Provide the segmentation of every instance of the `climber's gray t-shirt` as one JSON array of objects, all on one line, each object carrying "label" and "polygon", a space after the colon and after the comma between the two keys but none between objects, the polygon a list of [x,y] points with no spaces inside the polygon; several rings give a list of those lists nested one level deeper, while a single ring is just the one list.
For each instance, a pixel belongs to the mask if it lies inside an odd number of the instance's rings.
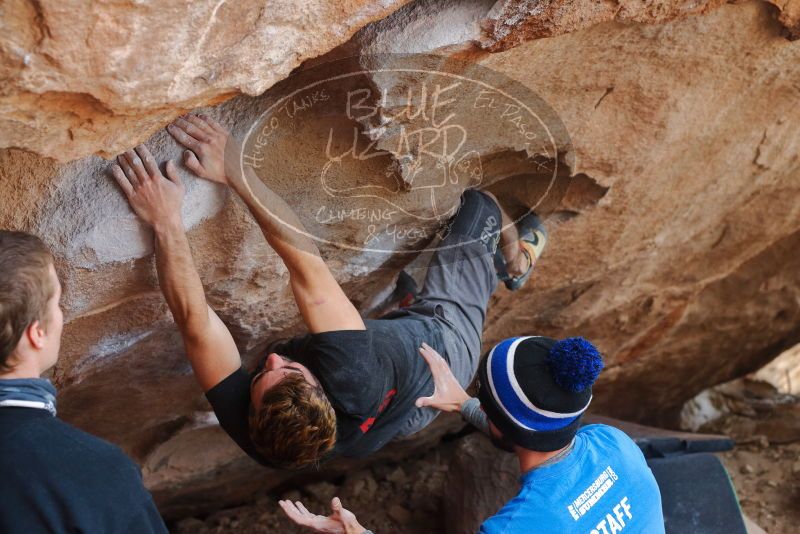
[{"label": "climber's gray t-shirt", "polygon": [[[350,457],[362,457],[380,449],[398,434],[415,412],[415,399],[433,394],[433,380],[428,366],[417,350],[424,341],[441,353],[445,353],[440,324],[432,317],[420,313],[399,311],[390,318],[365,321],[366,330],[346,330],[312,334],[292,339],[274,351],[307,366],[319,380],[337,415],[337,442],[332,454]],[[262,464],[269,465],[269,459],[261,458],[255,450],[249,437],[248,416],[250,405],[250,379],[263,365],[263,361],[251,375],[240,369],[206,393],[222,427],[244,451]]]}]

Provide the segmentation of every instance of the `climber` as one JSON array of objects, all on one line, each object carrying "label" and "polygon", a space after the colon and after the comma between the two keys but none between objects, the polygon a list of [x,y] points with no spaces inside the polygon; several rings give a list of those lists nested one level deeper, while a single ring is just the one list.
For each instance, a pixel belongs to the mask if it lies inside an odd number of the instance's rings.
[{"label": "climber", "polygon": [[381,448],[393,438],[411,435],[426,426],[438,412],[430,408],[414,406],[416,398],[433,392],[433,376],[415,352],[422,342],[429,342],[447,358],[461,385],[468,385],[476,372],[487,305],[498,279],[492,262],[496,262],[508,288],[517,289],[524,284],[545,243],[545,231],[535,216],[527,216],[516,229],[491,196],[474,190],[465,191],[458,215],[451,221],[449,233],[435,253],[417,301],[378,320],[365,321],[346,296],[321,257],[313,241],[305,233],[292,230],[303,226],[290,207],[238,160],[239,146],[221,125],[205,115],[187,115],[168,127],[170,133],[185,149],[183,163],[199,177],[229,186],[243,199],[269,243],[285,263],[294,297],[309,334],[281,344],[264,358],[252,374],[244,370],[232,335],[206,302],[203,287],[194,266],[180,217],[182,189],[173,161],[166,164],[167,179],[163,177],[147,147],[140,146],[121,155],[112,171],[136,213],[154,229],[159,282],[185,342],[186,353],[223,429],[250,456],[264,465],[293,469],[315,464],[336,454],[360,458]]},{"label": "climber", "polygon": [[[420,353],[431,369],[435,384],[433,396],[418,398],[416,406],[432,407],[445,412],[460,412],[463,418],[489,437],[498,448],[516,453],[522,474],[519,494],[480,526],[479,534],[507,534],[527,532],[584,532],[593,534],[638,533],[651,534],[665,531],[660,492],[655,479],[639,447],[623,432],[610,426],[597,424],[580,427],[582,417],[592,398],[592,386],[603,366],[602,358],[594,346],[582,338],[569,338],[561,341],[539,336],[509,338],[498,344],[481,360],[478,376],[478,398],[471,398],[450,370],[446,360],[427,344],[420,347]],[[280,501],[280,505],[293,522],[319,532],[369,533],[336,497],[332,503],[333,513],[327,517],[310,513],[300,502]]]},{"label": "climber", "polygon": [[3,487],[0,499],[0,533],[21,533],[46,532],[52,533],[83,532],[166,533],[166,528],[149,494],[143,485],[139,468],[117,447],[68,425],[56,417],[56,391],[52,383],[41,375],[57,363],[62,338],[63,314],[59,304],[62,290],[54,265],[53,256],[40,239],[24,232],[0,230],[0,395],[0,478]]}]

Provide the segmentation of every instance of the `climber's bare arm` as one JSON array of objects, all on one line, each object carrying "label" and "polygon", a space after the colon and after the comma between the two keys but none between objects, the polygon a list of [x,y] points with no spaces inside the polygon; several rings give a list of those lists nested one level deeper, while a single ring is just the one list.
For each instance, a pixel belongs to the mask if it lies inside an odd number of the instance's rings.
[{"label": "climber's bare arm", "polygon": [[207,391],[217,385],[242,365],[238,349],[229,330],[206,301],[203,287],[194,266],[187,238],[182,226],[160,228],[155,231],[156,251],[156,261],[159,283],[181,333],[184,342],[186,354],[190,361],[196,379],[203,391]]},{"label": "climber's bare arm", "polygon": [[136,214],[154,230],[158,279],[168,305],[181,332],[188,357],[200,386],[206,391],[220,382],[241,366],[239,352],[228,329],[207,304],[202,283],[194,265],[188,241],[180,215],[184,189],[173,162],[168,160],[164,177],[148,149],[141,145],[118,157],[118,163],[112,169],[115,179],[124,192]]},{"label": "climber's bare arm", "polygon": [[249,167],[245,167],[245,176],[231,179],[231,186],[242,198],[255,218],[268,242],[282,258],[287,267],[294,298],[308,330],[312,333],[340,330],[364,330],[365,326],[362,318],[342,289],[325,263],[311,239],[293,230],[287,228],[286,224],[302,229],[302,224],[286,202],[265,185],[252,171]]},{"label": "climber's bare arm", "polygon": [[189,115],[168,126],[168,130],[176,140],[188,149],[184,153],[184,162],[191,171],[203,178],[230,186],[243,200],[259,225],[266,239],[284,261],[289,272],[291,286],[297,305],[307,327],[311,333],[341,330],[365,329],[364,322],[329,270],[312,239],[294,229],[304,230],[301,222],[289,205],[258,178],[250,167],[239,165],[240,147],[225,128],[209,117]]}]

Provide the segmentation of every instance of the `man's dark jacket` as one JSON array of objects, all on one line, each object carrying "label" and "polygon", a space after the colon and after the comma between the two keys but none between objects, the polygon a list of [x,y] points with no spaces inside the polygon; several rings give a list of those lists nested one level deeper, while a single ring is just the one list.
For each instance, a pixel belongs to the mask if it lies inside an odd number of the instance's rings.
[{"label": "man's dark jacket", "polygon": [[35,408],[1,407],[0,412],[0,534],[77,533],[163,533],[167,531],[150,495],[143,486],[140,470],[118,447],[83,432],[57,419],[44,410]]}]

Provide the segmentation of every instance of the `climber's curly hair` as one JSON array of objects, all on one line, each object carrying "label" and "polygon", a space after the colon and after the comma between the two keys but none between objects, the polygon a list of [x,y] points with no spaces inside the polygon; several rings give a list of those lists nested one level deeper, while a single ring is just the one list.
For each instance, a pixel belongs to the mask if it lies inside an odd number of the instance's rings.
[{"label": "climber's curly hair", "polygon": [[259,407],[251,410],[249,417],[249,434],[257,452],[276,467],[296,469],[316,464],[332,449],[336,441],[336,415],[322,387],[309,384],[300,373],[291,373],[264,393]]}]

